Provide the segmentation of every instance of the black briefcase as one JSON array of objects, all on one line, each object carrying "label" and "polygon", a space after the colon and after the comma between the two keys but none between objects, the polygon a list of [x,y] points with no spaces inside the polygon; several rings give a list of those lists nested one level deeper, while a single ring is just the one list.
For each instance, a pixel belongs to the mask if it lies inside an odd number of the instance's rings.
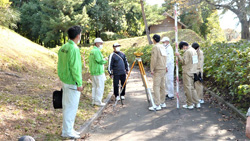
[{"label": "black briefcase", "polygon": [[53,92],[53,105],[54,109],[62,109],[62,101],[63,91],[61,88],[61,91],[57,91],[57,90]]}]

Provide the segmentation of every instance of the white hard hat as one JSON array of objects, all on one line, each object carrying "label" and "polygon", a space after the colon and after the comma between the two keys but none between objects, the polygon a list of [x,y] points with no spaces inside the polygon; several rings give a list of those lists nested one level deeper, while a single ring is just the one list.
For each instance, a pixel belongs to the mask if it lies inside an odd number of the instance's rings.
[{"label": "white hard hat", "polygon": [[103,40],[100,38],[96,38],[94,41],[94,43],[103,43]]},{"label": "white hard hat", "polygon": [[118,43],[115,43],[114,42],[113,47],[115,47],[122,46]]},{"label": "white hard hat", "polygon": [[163,37],[161,41],[162,42],[169,41],[171,40],[167,37]]}]

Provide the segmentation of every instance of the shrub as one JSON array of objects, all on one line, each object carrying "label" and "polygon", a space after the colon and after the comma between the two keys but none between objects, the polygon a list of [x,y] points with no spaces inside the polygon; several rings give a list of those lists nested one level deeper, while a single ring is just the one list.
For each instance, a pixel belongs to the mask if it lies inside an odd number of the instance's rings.
[{"label": "shrub", "polygon": [[[247,102],[250,98],[250,80],[249,82],[250,74],[249,76],[250,68],[249,64],[250,60],[250,43],[245,41],[241,41],[237,43],[217,43],[211,46],[203,48],[205,57],[204,72],[205,77],[209,80],[207,85],[216,85],[216,87],[224,91],[226,94],[222,95],[238,106],[245,108],[249,108],[249,103]],[[205,46],[207,45],[202,45]]]}]

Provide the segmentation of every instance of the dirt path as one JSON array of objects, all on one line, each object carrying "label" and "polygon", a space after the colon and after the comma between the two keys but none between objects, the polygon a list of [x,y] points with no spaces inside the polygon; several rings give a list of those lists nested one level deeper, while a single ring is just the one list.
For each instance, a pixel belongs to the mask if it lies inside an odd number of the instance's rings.
[{"label": "dirt path", "polygon": [[[234,118],[228,110],[223,110],[214,106],[207,101],[202,105],[201,109],[197,109],[189,110],[181,108],[179,109],[176,108],[176,100],[166,100],[167,108],[164,109],[155,113],[148,110],[148,104],[146,100],[145,90],[142,83],[138,69],[134,69],[129,80],[126,93],[126,99],[124,102],[125,106],[121,107],[120,102],[116,109],[119,111],[113,112],[112,109],[112,105],[115,101],[112,101],[99,119],[95,121],[89,134],[89,138],[86,139],[91,141],[122,140],[196,140],[242,140],[246,139],[244,133],[243,124],[239,120]],[[181,107],[184,103],[185,98],[182,85],[180,85]],[[147,77],[151,88],[152,86],[152,77]]]}]

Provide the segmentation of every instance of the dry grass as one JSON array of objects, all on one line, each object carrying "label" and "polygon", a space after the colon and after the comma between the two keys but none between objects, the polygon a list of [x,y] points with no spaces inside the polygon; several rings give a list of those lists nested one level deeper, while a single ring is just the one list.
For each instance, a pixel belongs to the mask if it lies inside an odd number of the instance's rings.
[{"label": "dry grass", "polygon": [[[10,30],[0,26],[0,88],[0,140],[15,140],[24,135],[29,135],[40,141],[49,140],[53,141],[58,140],[62,140],[61,136],[62,122],[62,110],[54,110],[52,106],[52,91],[61,89],[61,85],[56,73],[57,54],[39,45],[34,43],[27,39]],[[79,108],[76,119],[75,128],[77,129],[97,111],[99,107],[91,107],[91,82],[87,81],[84,81],[84,90],[82,93],[80,101]],[[105,97],[106,97],[111,85],[106,85]],[[84,74],[84,80],[88,80],[90,76],[88,74]],[[107,83],[111,83],[110,79]]]}]

